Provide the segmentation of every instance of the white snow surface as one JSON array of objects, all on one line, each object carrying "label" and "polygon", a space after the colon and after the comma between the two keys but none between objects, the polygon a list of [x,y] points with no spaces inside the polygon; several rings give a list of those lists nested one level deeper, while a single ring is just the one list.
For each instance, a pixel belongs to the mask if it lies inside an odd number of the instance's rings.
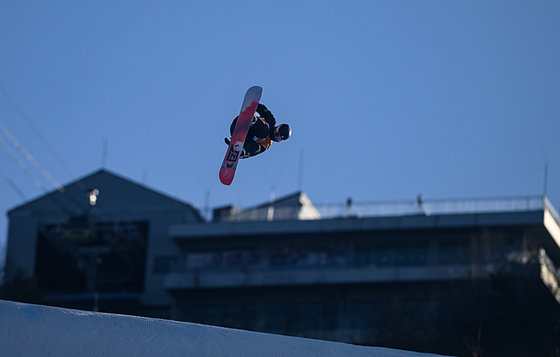
[{"label": "white snow surface", "polygon": [[0,356],[202,356],[220,357],[225,356],[254,357],[297,356],[345,356],[354,357],[385,356],[392,357],[431,356],[435,355],[385,348],[360,346],[350,344],[253,332],[198,324],[132,316],[82,311],[5,301],[0,300]]}]

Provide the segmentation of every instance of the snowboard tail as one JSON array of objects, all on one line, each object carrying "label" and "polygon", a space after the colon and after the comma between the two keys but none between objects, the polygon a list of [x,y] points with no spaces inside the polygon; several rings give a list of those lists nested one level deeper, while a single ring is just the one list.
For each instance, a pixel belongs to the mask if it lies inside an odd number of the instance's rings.
[{"label": "snowboard tail", "polygon": [[262,93],[262,88],[258,86],[253,86],[247,90],[237,122],[232,135],[231,141],[220,169],[219,176],[221,182],[226,185],[230,185],[232,183],[240,157],[242,153],[245,140],[251,121],[259,103]]}]

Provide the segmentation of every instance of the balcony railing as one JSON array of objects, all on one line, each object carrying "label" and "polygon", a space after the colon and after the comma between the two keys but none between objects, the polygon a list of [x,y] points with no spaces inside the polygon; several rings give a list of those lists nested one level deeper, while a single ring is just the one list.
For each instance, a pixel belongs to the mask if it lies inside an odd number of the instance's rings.
[{"label": "balcony railing", "polygon": [[332,204],[315,204],[310,207],[306,206],[300,207],[274,207],[272,202],[270,207],[263,207],[255,209],[241,210],[236,214],[224,219],[230,221],[255,221],[301,219],[323,219],[339,217],[372,217],[418,215],[491,213],[496,212],[512,212],[542,210],[546,208],[559,223],[559,217],[552,205],[545,197],[539,196],[529,196],[531,197],[509,198],[472,199],[448,200],[426,200],[387,202],[349,202],[345,204],[336,203]]}]

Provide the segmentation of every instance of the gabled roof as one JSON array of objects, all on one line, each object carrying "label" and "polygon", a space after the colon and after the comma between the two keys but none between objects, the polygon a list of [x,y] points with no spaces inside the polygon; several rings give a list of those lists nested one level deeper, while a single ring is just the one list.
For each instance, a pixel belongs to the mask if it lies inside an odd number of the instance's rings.
[{"label": "gabled roof", "polygon": [[64,186],[62,190],[54,190],[35,199],[29,201],[8,211],[8,216],[29,210],[34,212],[39,211],[62,211],[73,214],[79,213],[90,208],[89,197],[89,192],[95,189],[99,190],[99,198],[96,205],[104,209],[110,208],[121,209],[132,208],[136,209],[144,207],[163,208],[190,208],[200,217],[198,210],[190,204],[142,185],[105,169],[101,169],[76,180]]}]

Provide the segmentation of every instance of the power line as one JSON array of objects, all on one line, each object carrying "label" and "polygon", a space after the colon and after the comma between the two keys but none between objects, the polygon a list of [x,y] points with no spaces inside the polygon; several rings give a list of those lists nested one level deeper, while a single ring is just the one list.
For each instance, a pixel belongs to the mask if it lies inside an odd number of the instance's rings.
[{"label": "power line", "polygon": [[0,124],[0,129],[3,133],[12,143],[25,158],[28,161],[53,185],[59,192],[64,192],[64,189],[61,184],[56,181],[49,172],[40,165],[33,157],[19,142],[5,127],[1,122]]},{"label": "power line", "polygon": [[[47,192],[48,189],[41,181],[27,166],[0,136],[0,144],[13,160],[17,163],[20,168],[43,192]],[[0,131],[11,140],[14,141],[13,143],[31,163],[35,162],[38,170],[43,170],[46,174],[47,180],[50,176],[51,180],[50,180],[60,193],[64,194],[65,192],[64,188],[45,171],[25,150],[13,135],[10,134],[4,126],[0,123]],[[56,205],[60,207],[64,211],[69,214],[73,214],[73,211],[69,209],[56,198],[56,196],[51,195],[50,197]],[[3,173],[2,174],[4,177],[16,192],[25,200],[27,200],[22,191]],[[71,195],[67,195],[79,208],[81,206],[77,199]]]},{"label": "power line", "polygon": [[[0,91],[17,112],[24,120],[44,145],[71,177],[76,177],[74,173],[38,128],[33,123],[30,118],[0,82]],[[15,137],[0,123],[0,130],[12,143],[25,158],[30,163],[61,193],[65,193],[65,189],[44,167],[40,165]],[[26,166],[4,141],[2,141],[2,146],[18,164],[19,166],[33,182],[45,192],[48,190],[42,183]],[[19,192],[20,196],[25,197],[19,189],[7,176],[3,175],[14,189]],[[81,208],[80,202],[72,195],[67,195],[74,204]],[[56,200],[53,195],[52,199],[65,211],[70,212],[66,207]],[[80,179],[76,182],[81,189],[85,188],[84,184]]]},{"label": "power line", "polygon": [[31,128],[34,133],[68,173],[71,177],[75,177],[75,175],[71,169],[44,136],[37,128],[33,123],[28,115],[27,115],[10,94],[0,83],[0,91],[8,101],[15,109]]},{"label": "power line", "polygon": [[[7,175],[4,171],[0,169],[0,174],[8,183],[12,188],[20,197],[23,201],[27,201],[27,197],[25,195],[21,190]],[[1,137],[0,139],[1,141]]]},{"label": "power line", "polygon": [[28,177],[34,184],[40,188],[46,193],[47,189],[43,184],[37,177],[37,176],[30,171],[23,161],[19,158],[2,138],[0,135],[0,144],[8,154],[17,164],[20,168]]}]

